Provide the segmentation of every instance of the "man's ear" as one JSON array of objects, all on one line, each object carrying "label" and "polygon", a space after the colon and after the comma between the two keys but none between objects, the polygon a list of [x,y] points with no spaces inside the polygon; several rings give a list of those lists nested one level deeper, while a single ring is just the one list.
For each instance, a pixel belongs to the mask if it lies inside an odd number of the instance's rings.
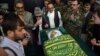
[{"label": "man's ear", "polygon": [[14,34],[14,32],[10,30],[8,31],[7,32],[7,36],[11,36],[10,37]]}]

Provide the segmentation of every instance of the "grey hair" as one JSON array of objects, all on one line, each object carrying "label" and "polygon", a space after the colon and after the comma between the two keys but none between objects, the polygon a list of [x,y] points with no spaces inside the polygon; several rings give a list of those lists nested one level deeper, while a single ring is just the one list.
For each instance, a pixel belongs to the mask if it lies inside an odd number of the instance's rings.
[{"label": "grey hair", "polygon": [[42,9],[41,11],[40,7],[35,7],[34,12],[35,16],[37,14],[43,14]]}]

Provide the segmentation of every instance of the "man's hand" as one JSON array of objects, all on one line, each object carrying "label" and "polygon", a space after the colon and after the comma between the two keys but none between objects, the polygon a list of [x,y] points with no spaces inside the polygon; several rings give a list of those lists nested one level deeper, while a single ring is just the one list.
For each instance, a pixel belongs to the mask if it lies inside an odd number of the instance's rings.
[{"label": "man's hand", "polygon": [[23,46],[26,46],[28,44],[28,40],[27,39],[23,39],[22,42]]},{"label": "man's hand", "polygon": [[94,14],[93,16],[95,20],[94,19],[95,24],[100,24],[100,19],[98,15],[96,14],[98,13]]},{"label": "man's hand", "polygon": [[37,26],[41,24],[42,24],[42,19],[41,19],[37,20],[37,21],[35,25]]},{"label": "man's hand", "polygon": [[91,38],[91,44],[95,46],[100,46],[100,43],[97,43],[97,41],[94,37],[92,40]]},{"label": "man's hand", "polygon": [[48,24],[45,24],[45,28],[48,28]]}]

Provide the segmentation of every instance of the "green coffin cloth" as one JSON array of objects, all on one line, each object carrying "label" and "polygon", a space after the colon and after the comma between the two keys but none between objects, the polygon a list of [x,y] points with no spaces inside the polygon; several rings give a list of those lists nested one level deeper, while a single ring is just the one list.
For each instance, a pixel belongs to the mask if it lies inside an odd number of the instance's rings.
[{"label": "green coffin cloth", "polygon": [[[67,33],[69,32],[65,31],[66,30],[62,27],[58,27],[60,28],[50,29],[48,29],[40,31],[41,41],[42,45],[44,49],[44,52],[46,56],[97,56],[93,53],[95,52],[91,52],[93,51],[85,44],[87,43],[84,43],[79,37],[73,38],[75,37],[69,36],[71,35]],[[60,31],[62,34],[62,35],[55,37],[57,38],[54,37],[50,39],[48,38],[48,34],[47,33],[53,30],[55,30],[55,29]]]},{"label": "green coffin cloth", "polygon": [[87,56],[87,55],[80,47],[74,39],[69,35],[63,35],[59,36],[57,38],[53,38],[44,42],[44,51],[46,56]]}]

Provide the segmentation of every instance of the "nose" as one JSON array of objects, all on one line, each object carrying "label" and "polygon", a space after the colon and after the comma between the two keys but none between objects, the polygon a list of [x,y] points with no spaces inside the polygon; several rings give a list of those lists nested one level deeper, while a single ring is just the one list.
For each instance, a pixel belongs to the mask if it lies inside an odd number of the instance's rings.
[{"label": "nose", "polygon": [[24,29],[23,30],[23,34],[26,35],[29,33]]}]

